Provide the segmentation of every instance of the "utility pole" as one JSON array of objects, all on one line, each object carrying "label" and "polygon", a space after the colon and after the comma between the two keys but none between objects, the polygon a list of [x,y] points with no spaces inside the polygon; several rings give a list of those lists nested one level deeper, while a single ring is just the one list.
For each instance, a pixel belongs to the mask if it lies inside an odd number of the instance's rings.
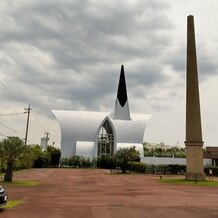
[{"label": "utility pole", "polygon": [[47,149],[49,137],[48,137],[50,133],[49,132],[45,132],[46,136],[46,151],[47,153]]},{"label": "utility pole", "polygon": [[24,113],[25,115],[27,112],[27,120],[26,129],[25,142],[25,147],[27,144],[27,138],[28,134],[29,122],[30,111],[33,109],[30,108],[30,104],[28,108],[24,108],[25,112]]}]

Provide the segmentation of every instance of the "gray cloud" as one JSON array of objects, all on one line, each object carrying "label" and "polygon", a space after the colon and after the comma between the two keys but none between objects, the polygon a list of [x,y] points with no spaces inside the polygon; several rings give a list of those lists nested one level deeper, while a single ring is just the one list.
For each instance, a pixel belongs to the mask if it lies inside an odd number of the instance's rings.
[{"label": "gray cloud", "polygon": [[[52,118],[49,109],[86,110],[113,110],[121,64],[125,65],[127,88],[132,112],[154,111],[161,112],[171,110],[175,100],[180,100],[184,97],[182,91],[185,75],[185,42],[175,42],[172,33],[175,27],[172,23],[169,16],[170,6],[167,1],[149,0],[142,1],[138,0],[105,1],[89,0],[72,1],[66,0],[35,0],[31,1],[27,0],[8,1],[3,0],[0,7],[0,79],[6,83],[8,87],[25,107],[30,103],[36,113],[40,115],[44,114],[43,119],[47,121],[46,117]],[[203,72],[201,78],[217,75],[217,65],[212,53],[208,51],[206,46],[200,46],[198,50],[199,58],[199,73]],[[17,106],[3,95],[2,91],[0,97],[3,109],[23,110],[23,106]]]},{"label": "gray cloud", "polygon": [[[9,28],[4,28],[0,31],[2,54],[5,58],[1,59],[2,64],[6,64],[9,68],[5,67],[1,73],[11,85],[14,80],[13,89],[24,101],[42,107],[46,105],[54,108],[60,104],[66,102],[66,107],[83,107],[89,109],[99,109],[96,102],[108,104],[105,97],[116,93],[118,78],[121,64],[126,64],[129,90],[141,85],[149,86],[164,79],[161,70],[161,66],[156,64],[155,60],[159,59],[163,51],[170,43],[166,32],[172,26],[166,15],[168,4],[155,1],[120,1],[100,2],[84,0],[85,1],[38,1],[13,3],[4,2],[3,18],[2,22],[7,24]],[[141,61],[146,63],[136,64]]]},{"label": "gray cloud", "polygon": [[[207,49],[205,44],[197,44],[196,53],[197,51],[197,60],[199,76],[199,80],[202,82],[206,80],[211,76],[218,75],[218,64],[216,60],[215,59],[215,54],[213,50],[209,50]],[[173,69],[183,77],[185,78],[186,68],[186,47],[185,43],[180,43],[177,48],[174,48],[174,50],[169,52],[170,56],[164,57],[165,63],[167,63],[172,66]]]}]

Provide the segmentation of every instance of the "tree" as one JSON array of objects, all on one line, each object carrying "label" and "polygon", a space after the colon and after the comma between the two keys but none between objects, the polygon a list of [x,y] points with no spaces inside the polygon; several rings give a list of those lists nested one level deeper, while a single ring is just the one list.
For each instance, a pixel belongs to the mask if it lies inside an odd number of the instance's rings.
[{"label": "tree", "polygon": [[31,145],[30,148],[31,148],[31,152],[33,161],[33,167],[36,168],[43,168],[48,166],[50,161],[50,159],[45,150],[44,152],[41,147],[38,145]]},{"label": "tree", "polygon": [[172,157],[181,158],[185,158],[186,156],[185,148],[177,147],[176,146],[168,148],[148,148],[144,146],[144,156],[151,157],[155,156],[156,157]]},{"label": "tree", "polygon": [[2,172],[5,167],[5,158],[2,147],[1,146],[0,144],[0,172]]},{"label": "tree", "polygon": [[33,165],[33,167],[37,168],[41,168],[49,166],[58,166],[59,164],[60,158],[61,156],[61,152],[59,148],[57,148],[50,146],[47,147],[47,150],[43,150],[39,145],[31,145],[30,147],[32,155]]},{"label": "tree", "polygon": [[48,165],[54,166],[58,166],[59,164],[60,159],[61,155],[61,152],[59,148],[51,147],[53,146],[48,146],[47,148],[47,152],[50,156],[50,164]]},{"label": "tree", "polygon": [[24,153],[27,149],[27,146],[25,146],[23,140],[22,140],[18,137],[13,136],[11,137],[6,138],[8,139],[3,139],[2,143],[1,141],[0,144],[0,153],[2,161],[6,164],[6,170],[4,178],[4,181],[11,182],[12,182],[13,172],[15,162],[20,158],[21,158]]},{"label": "tree", "polygon": [[131,162],[139,159],[140,157],[139,150],[138,152],[135,148],[135,146],[132,147],[128,148],[121,148],[116,152],[115,157],[118,163],[122,170],[122,173],[126,173],[127,168],[129,160]]},{"label": "tree", "polygon": [[20,156],[18,159],[16,159],[14,166],[14,170],[26,169],[31,168],[32,168],[33,164],[33,155],[31,149],[32,148],[28,145],[25,150]]}]

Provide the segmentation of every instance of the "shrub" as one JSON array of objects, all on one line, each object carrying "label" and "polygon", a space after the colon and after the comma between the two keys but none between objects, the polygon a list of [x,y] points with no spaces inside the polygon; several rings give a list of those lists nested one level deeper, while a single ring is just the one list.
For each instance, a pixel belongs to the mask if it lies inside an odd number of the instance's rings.
[{"label": "shrub", "polygon": [[131,171],[139,173],[145,173],[146,171],[146,164],[145,163],[137,162],[129,162],[129,167]]},{"label": "shrub", "polygon": [[60,167],[64,167],[69,166],[69,158],[61,158],[60,161]]},{"label": "shrub", "polygon": [[92,160],[89,158],[88,158],[81,156],[71,156],[73,157],[61,158],[60,161],[60,167],[65,167],[82,168],[89,168],[95,166],[96,166],[96,159],[93,158]]},{"label": "shrub", "polygon": [[129,162],[137,161],[141,158],[140,157],[139,151],[136,150],[135,146],[127,148],[120,148],[116,153],[114,157],[115,157],[117,164],[121,169],[123,174],[124,173],[129,169]]},{"label": "shrub", "polygon": [[165,165],[153,165],[151,164],[149,165],[150,164],[146,165],[146,173],[156,173],[173,174],[182,174],[186,172],[186,166],[184,165],[173,164]]},{"label": "shrub", "polygon": [[204,168],[204,171],[206,175],[209,175],[209,170],[212,169],[213,175],[214,176],[218,176],[218,167],[216,166],[217,167],[212,166],[208,166]]},{"label": "shrub", "polygon": [[97,161],[96,163],[98,168],[109,169],[114,169],[116,166],[116,162],[114,157],[112,156],[101,156],[103,157],[99,157],[98,156]]}]

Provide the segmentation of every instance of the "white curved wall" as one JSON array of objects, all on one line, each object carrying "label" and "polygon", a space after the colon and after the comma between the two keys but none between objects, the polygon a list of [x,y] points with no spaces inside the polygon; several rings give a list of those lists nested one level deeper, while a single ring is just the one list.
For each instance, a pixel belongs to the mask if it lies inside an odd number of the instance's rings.
[{"label": "white curved wall", "polygon": [[52,110],[52,111],[56,117],[59,123],[61,131],[61,149],[62,157],[68,157],[74,155],[76,155],[76,142],[79,141],[90,141],[94,142],[96,137],[96,134],[100,124],[104,118],[109,114],[107,113],[103,112],[99,112],[77,111],[70,111],[56,110]]},{"label": "white curved wall", "polygon": [[82,154],[89,157],[97,155],[97,139],[99,132],[100,126],[106,118],[110,120],[113,125],[115,140],[115,151],[121,147],[125,146],[128,147],[131,145],[136,145],[136,149],[139,150],[141,156],[143,156],[143,146],[142,146],[145,127],[147,123],[151,117],[151,115],[135,114],[131,114],[131,120],[121,120],[113,119],[111,115],[113,115],[106,112],[99,112],[77,111],[51,110],[56,117],[59,123],[61,131],[61,149],[62,157],[67,157]]},{"label": "white curved wall", "polygon": [[117,138],[117,143],[141,143],[142,145],[143,141],[143,138],[146,125],[151,117],[151,115],[149,114],[145,115],[141,114],[131,114],[131,119],[130,121],[126,120],[115,120],[111,119],[112,122],[116,130]]},{"label": "white curved wall", "polygon": [[87,157],[92,158],[94,155],[95,157],[94,150],[94,142],[82,141],[77,141],[76,144],[76,155],[79,156]]}]

